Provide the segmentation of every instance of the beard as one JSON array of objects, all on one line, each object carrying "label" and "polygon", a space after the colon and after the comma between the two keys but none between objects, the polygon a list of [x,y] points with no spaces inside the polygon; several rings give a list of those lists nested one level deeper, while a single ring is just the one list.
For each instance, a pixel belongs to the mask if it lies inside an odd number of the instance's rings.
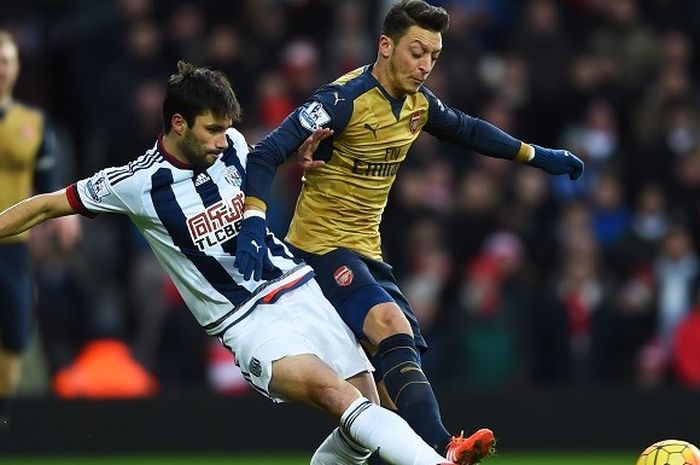
[{"label": "beard", "polygon": [[179,147],[183,155],[193,167],[200,170],[204,170],[210,167],[216,159],[209,160],[207,155],[213,155],[212,153],[202,146],[194,136],[190,130],[187,130]]}]

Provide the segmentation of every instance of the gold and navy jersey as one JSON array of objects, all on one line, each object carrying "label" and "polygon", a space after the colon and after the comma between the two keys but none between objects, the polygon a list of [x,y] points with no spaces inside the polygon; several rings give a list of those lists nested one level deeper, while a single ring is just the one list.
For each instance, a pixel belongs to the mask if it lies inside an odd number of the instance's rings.
[{"label": "gold and navy jersey", "polygon": [[340,247],[347,248],[374,259],[382,260],[379,227],[390,189],[411,145],[422,129],[441,139],[498,157],[514,159],[520,148],[519,142],[488,123],[446,106],[428,89],[423,87],[416,93],[397,99],[388,94],[371,73],[372,65],[348,73],[332,83],[321,87],[310,99],[297,109],[274,131],[258,143],[249,157],[248,196],[266,201],[275,168],[294,153],[315,128],[328,127],[334,130],[333,136],[322,143],[313,158],[326,160],[325,166],[305,172],[302,188],[286,240],[293,245],[307,252],[323,254]]},{"label": "gold and navy jersey", "polygon": [[[16,203],[29,197],[35,192],[45,192],[56,188],[53,175],[53,141],[47,134],[45,119],[42,112],[13,101],[8,107],[0,110],[0,212]],[[25,241],[28,236],[28,231],[22,234],[3,239],[0,243]]]}]

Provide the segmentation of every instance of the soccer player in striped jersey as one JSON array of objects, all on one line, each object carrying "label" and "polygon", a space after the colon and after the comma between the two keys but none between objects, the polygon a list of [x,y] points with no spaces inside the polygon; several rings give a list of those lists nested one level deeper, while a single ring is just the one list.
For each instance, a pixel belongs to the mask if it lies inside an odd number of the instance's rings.
[{"label": "soccer player in striped jersey", "polygon": [[[276,168],[296,153],[297,148],[311,134],[319,131],[324,138],[316,153],[320,159],[304,158],[301,163],[307,170],[286,241],[294,252],[314,267],[322,290],[358,338],[373,347],[373,359],[383,404],[394,407],[425,440],[450,459],[463,465],[473,464],[492,452],[495,439],[491,430],[482,429],[468,437],[452,437],[443,424],[435,395],[421,368],[420,354],[427,348],[414,314],[382,257],[379,227],[390,189],[410,147],[422,130],[440,139],[489,156],[508,159],[540,168],[551,174],[566,174],[573,180],[582,175],[583,162],[567,150],[554,150],[528,144],[516,139],[485,121],[470,116],[445,104],[424,85],[442,50],[442,33],[448,28],[449,18],[445,10],[420,0],[402,0],[391,8],[384,21],[375,63],[355,70],[320,88],[308,101],[298,108],[275,130],[261,141],[250,155],[246,191],[246,208],[258,209],[263,216]],[[242,257],[240,270],[244,273],[261,266],[264,250],[257,251],[239,240],[239,253],[251,257]],[[262,237],[252,222],[244,219],[241,236],[258,241]]]},{"label": "soccer player in striped jersey", "polygon": [[[322,293],[309,266],[291,254],[288,248],[265,229],[263,218],[252,214],[265,231],[253,247],[266,248],[265,267],[253,276],[243,276],[233,265],[241,221],[247,216],[243,209],[248,147],[243,136],[231,126],[239,118],[240,108],[229,83],[222,73],[179,62],[178,72],[169,78],[163,105],[164,133],[145,154],[125,166],[105,169],[54,193],[35,196],[14,205],[0,214],[0,238],[19,234],[48,219],[78,213],[94,218],[99,213],[126,214],[142,233],[200,325],[235,354],[237,363],[252,388],[276,402],[298,401],[323,409],[340,424],[313,455],[312,465],[356,465],[363,463],[371,451],[378,450],[383,459],[399,465],[431,465],[451,463],[425,443],[399,416],[370,402],[357,387],[371,397],[378,396],[370,374],[371,366],[352,333]],[[316,144],[313,136],[299,149],[305,151]]]}]

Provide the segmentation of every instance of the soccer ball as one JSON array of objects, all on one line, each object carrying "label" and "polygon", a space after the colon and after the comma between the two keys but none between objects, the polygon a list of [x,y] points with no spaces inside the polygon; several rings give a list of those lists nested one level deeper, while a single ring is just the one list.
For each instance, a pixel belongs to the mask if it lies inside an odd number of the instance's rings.
[{"label": "soccer ball", "polygon": [[685,441],[684,440],[665,440],[657,442],[646,448],[642,453],[637,461],[637,465],[700,465],[700,451],[693,445]]}]

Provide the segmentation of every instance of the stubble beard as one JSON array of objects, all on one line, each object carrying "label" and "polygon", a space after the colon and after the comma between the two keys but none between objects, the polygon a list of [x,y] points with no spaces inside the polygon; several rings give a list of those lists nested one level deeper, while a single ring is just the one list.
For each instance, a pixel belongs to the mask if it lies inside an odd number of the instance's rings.
[{"label": "stubble beard", "polygon": [[210,163],[207,159],[208,152],[206,151],[196,139],[189,129],[185,134],[179,148],[185,157],[193,167],[202,170],[209,168],[214,162]]}]

